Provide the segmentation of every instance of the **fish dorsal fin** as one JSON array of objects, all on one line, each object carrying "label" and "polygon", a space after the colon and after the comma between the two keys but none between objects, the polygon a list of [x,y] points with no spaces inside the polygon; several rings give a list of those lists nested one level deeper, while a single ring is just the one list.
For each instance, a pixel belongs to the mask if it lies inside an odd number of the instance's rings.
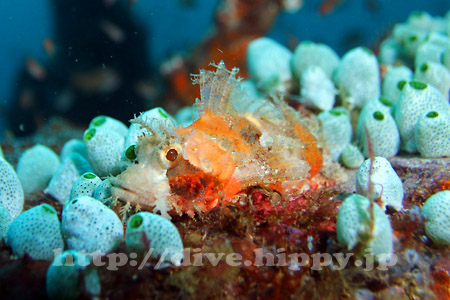
[{"label": "fish dorsal fin", "polygon": [[226,68],[225,63],[222,61],[218,64],[211,63],[210,65],[217,67],[215,71],[201,69],[200,74],[193,74],[192,76],[193,84],[200,84],[200,99],[197,99],[195,104],[200,114],[206,111],[210,111],[214,113],[218,113],[222,114],[233,113],[232,99],[235,97],[239,97],[242,92],[240,86],[241,78],[236,76],[239,71],[239,69],[235,67],[230,71]]}]

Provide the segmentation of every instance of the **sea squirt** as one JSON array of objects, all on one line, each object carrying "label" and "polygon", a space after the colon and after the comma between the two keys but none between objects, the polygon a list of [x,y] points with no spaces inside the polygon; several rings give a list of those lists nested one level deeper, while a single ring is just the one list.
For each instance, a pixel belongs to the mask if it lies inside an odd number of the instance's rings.
[{"label": "sea squirt", "polygon": [[139,117],[131,121],[147,129],[151,134],[140,136],[135,148],[135,160],[123,173],[111,179],[113,197],[144,209],[159,212],[162,216],[170,218],[170,214],[187,214],[192,217],[197,212],[206,212],[217,206],[231,201],[242,191],[250,187],[256,186],[280,193],[283,199],[287,199],[289,190],[314,183],[323,165],[323,155],[312,123],[280,99],[267,101],[277,112],[266,109],[262,105],[257,111],[249,112],[239,111],[233,107],[233,103],[252,101],[241,87],[241,79],[236,77],[238,69],[227,70],[224,63],[220,61],[215,71],[201,70],[200,74],[193,76],[193,82],[200,85],[201,98],[195,104],[199,113],[199,119],[186,128],[180,127],[170,128],[161,123],[160,130],[153,130],[154,124],[150,125],[151,120]]}]

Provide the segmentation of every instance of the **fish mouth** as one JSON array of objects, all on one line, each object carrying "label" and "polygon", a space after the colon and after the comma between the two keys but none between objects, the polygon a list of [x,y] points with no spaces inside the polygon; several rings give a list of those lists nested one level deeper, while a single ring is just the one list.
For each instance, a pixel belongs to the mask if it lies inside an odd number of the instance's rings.
[{"label": "fish mouth", "polygon": [[115,178],[111,178],[111,193],[113,198],[138,206],[147,210],[152,210],[154,207],[155,198],[144,192],[136,188],[131,187],[130,185],[124,184],[124,182],[118,178],[114,177]]},{"label": "fish mouth", "polygon": [[140,193],[129,186],[125,185],[122,181],[117,178],[111,178],[110,183],[111,181],[111,192],[114,198],[122,200],[128,202],[134,202],[133,199],[140,197]]},{"label": "fish mouth", "polygon": [[112,188],[117,189],[123,190],[128,192],[132,192],[134,193],[130,188],[125,186],[122,182],[121,180],[120,180],[116,177],[111,177],[113,178],[109,178]]}]

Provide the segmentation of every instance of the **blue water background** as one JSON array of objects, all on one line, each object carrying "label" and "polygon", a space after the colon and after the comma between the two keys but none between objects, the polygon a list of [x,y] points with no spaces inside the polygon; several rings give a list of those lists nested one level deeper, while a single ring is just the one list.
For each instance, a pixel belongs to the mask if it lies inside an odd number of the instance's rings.
[{"label": "blue water background", "polygon": [[[344,4],[327,16],[321,16],[318,10],[321,0],[305,0],[305,6],[295,14],[285,13],[281,14],[268,34],[271,37],[287,45],[294,40],[312,40],[327,43],[341,55],[354,46],[351,41],[367,46],[373,46],[395,23],[404,21],[412,10],[424,10],[433,15],[443,16],[450,8],[450,0],[371,0],[378,3],[378,11],[367,10],[366,0],[343,0]],[[0,63],[0,105],[4,108],[11,96],[12,91],[16,83],[16,77],[26,57],[30,56],[44,63],[48,58],[42,46],[42,41],[46,38],[52,38],[52,18],[48,0],[2,0],[0,4]],[[192,0],[193,5],[180,5],[181,0],[166,0],[162,1],[146,0],[138,0],[132,9],[139,23],[150,30],[149,48],[153,69],[157,72],[159,64],[175,53],[188,53],[192,46],[204,38],[211,29],[214,11],[219,0]],[[4,120],[0,118],[0,133],[2,126]]]}]

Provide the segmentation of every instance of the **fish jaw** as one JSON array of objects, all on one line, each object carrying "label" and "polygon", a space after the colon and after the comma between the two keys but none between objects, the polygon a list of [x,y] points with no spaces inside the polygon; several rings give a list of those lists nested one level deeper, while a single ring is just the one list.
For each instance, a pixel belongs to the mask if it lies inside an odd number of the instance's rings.
[{"label": "fish jaw", "polygon": [[132,165],[125,171],[117,177],[111,178],[112,187],[111,191],[114,198],[123,200],[137,206],[147,209],[152,209],[153,213],[160,212],[163,217],[170,219],[168,212],[172,209],[169,203],[169,198],[171,195],[169,182],[166,175],[166,170],[153,165],[136,164],[138,165]]}]

